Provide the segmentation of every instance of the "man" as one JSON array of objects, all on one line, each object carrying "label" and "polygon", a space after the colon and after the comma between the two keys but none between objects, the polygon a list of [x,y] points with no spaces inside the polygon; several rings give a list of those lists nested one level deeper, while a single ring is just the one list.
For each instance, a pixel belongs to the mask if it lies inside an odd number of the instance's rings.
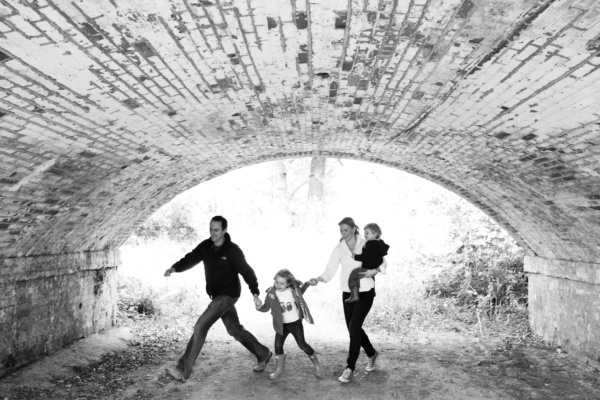
[{"label": "man", "polygon": [[262,306],[259,296],[258,282],[254,271],[248,264],[241,249],[232,241],[227,231],[227,220],[221,216],[214,216],[210,222],[210,238],[203,241],[193,250],[167,270],[164,275],[168,277],[174,272],[183,272],[202,262],[204,263],[206,282],[206,292],[212,300],[195,325],[193,334],[189,341],[185,352],[175,368],[167,368],[166,372],[171,378],[184,382],[190,375],[194,364],[203,346],[209,329],[219,318],[223,321],[228,333],[256,356],[258,363],[254,368],[255,373],[264,371],[268,362],[272,356],[272,352],[265,346],[259,343],[257,339],[240,324],[235,305],[240,296],[241,286],[238,274],[242,275],[254,297],[255,306]]}]

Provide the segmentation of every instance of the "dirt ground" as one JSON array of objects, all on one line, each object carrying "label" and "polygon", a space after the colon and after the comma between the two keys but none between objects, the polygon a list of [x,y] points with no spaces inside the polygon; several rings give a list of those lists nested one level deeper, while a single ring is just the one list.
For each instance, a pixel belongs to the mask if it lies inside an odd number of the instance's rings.
[{"label": "dirt ground", "polygon": [[[415,332],[401,337],[381,332],[368,332],[380,354],[376,372],[364,373],[367,358],[361,353],[354,382],[343,385],[336,380],[345,365],[348,338],[340,316],[315,313],[316,326],[305,324],[307,340],[319,353],[327,374],[322,380],[312,375],[312,363],[298,348],[291,335],[286,343],[288,357],[285,376],[277,382],[269,381],[268,374],[274,370],[274,361],[270,362],[265,373],[252,373],[254,361],[252,355],[228,335],[220,322],[211,330],[205,346],[196,364],[194,372],[186,383],[171,381],[164,372],[165,367],[174,365],[185,348],[187,335],[164,339],[152,334],[141,337],[135,324],[88,337],[0,380],[0,400],[37,399],[310,399],[544,399],[600,400],[600,373],[596,367],[585,365],[557,349],[523,345],[508,345],[495,338],[480,339],[458,332]],[[244,313],[240,313],[242,322],[262,342],[271,348],[274,335],[267,316],[259,322],[245,320]]]}]

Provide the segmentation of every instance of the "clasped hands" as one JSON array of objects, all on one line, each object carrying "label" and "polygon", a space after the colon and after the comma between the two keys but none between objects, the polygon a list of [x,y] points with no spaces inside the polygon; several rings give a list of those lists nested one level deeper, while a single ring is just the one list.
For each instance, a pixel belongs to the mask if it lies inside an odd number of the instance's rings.
[{"label": "clasped hands", "polygon": [[323,278],[320,277],[316,278],[312,278],[306,282],[308,283],[312,286],[316,286],[319,282],[325,282],[325,280]]},{"label": "clasped hands", "polygon": [[258,295],[254,295],[254,300],[255,308],[258,310],[262,307],[263,303],[262,302]]}]

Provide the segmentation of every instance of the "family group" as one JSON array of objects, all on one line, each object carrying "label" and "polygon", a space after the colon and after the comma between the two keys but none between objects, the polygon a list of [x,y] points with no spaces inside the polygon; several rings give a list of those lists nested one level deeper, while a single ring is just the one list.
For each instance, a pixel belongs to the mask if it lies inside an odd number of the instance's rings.
[{"label": "family group", "polygon": [[275,273],[273,286],[266,290],[264,303],[261,299],[256,274],[247,262],[241,248],[232,241],[227,229],[229,223],[223,216],[214,216],[210,222],[210,238],[205,240],[166,271],[165,276],[186,271],[203,261],[207,293],[211,300],[208,306],[198,319],[184,353],[175,367],[167,368],[166,373],[173,379],[184,382],[189,378],[194,364],[203,347],[208,331],[221,318],[228,332],[257,358],[257,365],[252,369],[256,372],[264,372],[274,353],[257,340],[254,335],[245,329],[240,323],[235,305],[241,294],[240,274],[253,294],[256,310],[263,312],[271,311],[275,333],[275,371],[268,376],[273,380],[279,379],[284,373],[286,357],[283,347],[286,339],[291,333],[301,350],[305,352],[313,363],[315,375],[321,379],[324,375],[324,368],[315,350],[306,342],[302,322],[315,323],[303,295],[309,287],[328,282],[334,277],[341,265],[342,304],[350,341],[346,364],[338,380],[344,384],[352,381],[361,347],[369,358],[365,368],[366,372],[375,371],[378,353],[363,328],[363,324],[373,304],[375,296],[375,274],[386,273],[387,263],[385,259],[389,247],[381,238],[381,229],[376,223],[367,224],[364,228],[364,239],[359,233],[359,229],[352,218],[347,217],[338,222],[341,238],[333,250],[324,272],[319,276],[302,283],[287,269],[282,269]]}]

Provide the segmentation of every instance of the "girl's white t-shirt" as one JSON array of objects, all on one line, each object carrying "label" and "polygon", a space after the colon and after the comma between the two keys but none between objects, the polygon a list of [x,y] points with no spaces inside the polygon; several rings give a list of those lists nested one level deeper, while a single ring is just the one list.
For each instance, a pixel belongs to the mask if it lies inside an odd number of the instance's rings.
[{"label": "girl's white t-shirt", "polygon": [[299,313],[298,308],[291,290],[288,288],[283,291],[277,291],[275,292],[279,302],[281,308],[283,319],[283,323],[289,323],[297,321],[300,317]]}]

